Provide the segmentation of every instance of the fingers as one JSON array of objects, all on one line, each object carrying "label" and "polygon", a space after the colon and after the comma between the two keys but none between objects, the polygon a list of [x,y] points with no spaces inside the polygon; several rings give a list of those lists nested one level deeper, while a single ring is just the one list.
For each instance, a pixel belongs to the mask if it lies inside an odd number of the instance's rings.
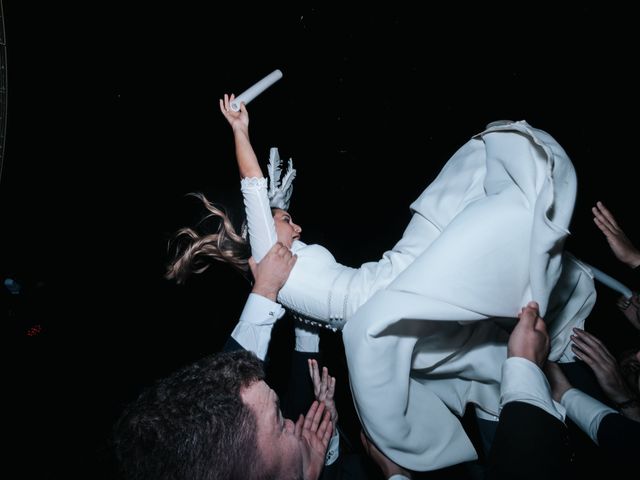
[{"label": "fingers", "polygon": [[612,214],[609,211],[601,202],[597,202],[595,207],[591,208],[594,215],[594,222],[607,238],[614,238],[621,233],[620,228]]},{"label": "fingers", "polygon": [[614,229],[618,229],[619,227],[614,217],[611,213],[605,206],[602,202],[598,201],[594,210],[594,215],[602,222],[606,224]]},{"label": "fingers", "polygon": [[311,406],[305,418],[303,429],[306,430],[317,431],[317,430],[322,418],[322,416],[325,410],[325,404],[322,402],[314,401]]},{"label": "fingers", "polygon": [[[591,334],[581,329],[573,328],[574,333],[571,337],[572,341],[582,354],[590,360],[600,362],[615,362],[615,358],[613,356],[599,339]],[[588,363],[586,359],[582,359]]]},{"label": "fingers", "polygon": [[321,384],[321,390],[325,390],[324,391],[325,394],[329,384],[328,371],[327,367],[323,367],[322,377]]},{"label": "fingers", "polygon": [[633,305],[636,309],[640,306],[640,302],[639,297],[637,292],[632,292],[632,294],[629,298],[624,295],[621,296],[617,299],[616,304],[619,309],[623,311]]},{"label": "fingers", "polygon": [[516,327],[521,327],[519,328],[527,327],[535,329],[537,321],[540,318],[538,314],[538,304],[535,302],[529,302],[523,309],[519,315],[519,321]]},{"label": "fingers", "polygon": [[235,99],[235,95],[233,93],[229,96],[228,94],[224,94],[223,99],[219,99],[219,104],[221,112],[226,116],[234,111],[231,108],[230,103]]},{"label": "fingers", "polygon": [[531,301],[524,307],[519,315],[518,314],[519,320],[517,327],[524,328],[529,328],[538,331],[547,335],[546,324],[544,320],[539,314],[539,306],[537,302]]},{"label": "fingers", "polygon": [[331,413],[327,410],[324,415],[321,423],[318,428],[317,434],[320,438],[322,442],[325,447],[327,446],[331,438],[333,431],[333,425],[331,419]]},{"label": "fingers", "polygon": [[289,248],[285,246],[282,242],[276,242],[272,248],[271,251],[273,254],[278,256],[289,262],[295,263],[297,259],[297,255],[293,254]]},{"label": "fingers", "polygon": [[320,390],[320,378],[317,361],[313,359],[309,359],[308,363],[310,375],[313,383],[314,389],[314,396],[318,397]]},{"label": "fingers", "polygon": [[308,362],[310,376],[312,380],[314,388],[314,394],[318,401],[332,400],[335,392],[336,378],[329,375],[327,366],[322,368],[322,374],[320,376],[318,362],[314,359],[309,359]]},{"label": "fingers", "polygon": [[291,267],[296,264],[297,259],[297,255],[292,253],[290,249],[280,242],[276,242],[268,253],[274,256],[280,257],[287,265],[287,266]]},{"label": "fingers", "polygon": [[334,397],[335,391],[336,380],[335,377],[330,377],[330,382],[327,391],[327,398],[333,399],[332,398]]},{"label": "fingers", "polygon": [[295,424],[294,432],[297,437],[300,437],[302,433],[305,417],[301,414],[300,414],[298,419]]}]

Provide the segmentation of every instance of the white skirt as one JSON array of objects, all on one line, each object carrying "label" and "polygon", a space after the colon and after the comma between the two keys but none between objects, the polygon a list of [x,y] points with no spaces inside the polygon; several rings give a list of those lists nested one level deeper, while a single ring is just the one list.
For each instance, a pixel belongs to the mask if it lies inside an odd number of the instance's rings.
[{"label": "white skirt", "polygon": [[[499,415],[499,387],[502,364],[506,358],[507,332],[503,327],[513,325],[521,308],[533,299],[538,302],[552,340],[550,360],[568,360],[571,328],[582,327],[595,302],[595,289],[590,271],[563,249],[575,202],[577,179],[568,155],[552,137],[522,121],[493,126],[469,140],[445,165],[436,179],[411,206],[414,212],[413,223],[428,222],[441,232],[431,240],[426,249],[390,284],[367,301],[344,326],[343,335],[354,402],[363,427],[376,444],[390,459],[407,468],[419,471],[432,470],[478,458],[458,419],[469,402],[490,413]],[[403,235],[410,241],[412,228]]]}]

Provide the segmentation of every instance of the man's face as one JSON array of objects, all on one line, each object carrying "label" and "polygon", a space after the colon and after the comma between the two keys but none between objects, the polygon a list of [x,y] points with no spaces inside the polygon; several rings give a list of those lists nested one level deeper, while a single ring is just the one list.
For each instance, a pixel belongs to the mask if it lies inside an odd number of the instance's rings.
[{"label": "man's face", "polygon": [[303,452],[304,445],[302,439],[295,435],[295,425],[290,419],[284,419],[280,410],[278,395],[262,380],[252,384],[241,391],[242,400],[254,413],[257,423],[257,435],[258,449],[268,471],[277,472],[277,478],[288,479],[297,479],[302,477],[303,465]]}]

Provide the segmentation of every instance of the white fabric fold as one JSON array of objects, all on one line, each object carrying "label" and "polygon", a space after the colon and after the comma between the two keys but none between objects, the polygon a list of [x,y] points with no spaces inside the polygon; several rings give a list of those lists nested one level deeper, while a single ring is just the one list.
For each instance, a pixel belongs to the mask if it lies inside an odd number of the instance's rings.
[{"label": "white fabric fold", "polygon": [[441,232],[397,278],[367,301],[346,324],[343,333],[353,395],[358,415],[368,435],[389,458],[406,468],[420,471],[437,469],[476,458],[476,454],[458,419],[470,401],[490,413],[498,414],[501,367],[506,358],[507,333],[491,320],[500,320],[499,324],[514,324],[518,311],[532,299],[538,302],[552,338],[551,360],[560,359],[567,348],[571,327],[582,326],[596,299],[592,277],[572,256],[562,254],[576,195],[576,175],[568,156],[552,137],[522,121],[492,127],[475,136],[454,154],[431,185],[411,206],[415,215],[436,226]]}]

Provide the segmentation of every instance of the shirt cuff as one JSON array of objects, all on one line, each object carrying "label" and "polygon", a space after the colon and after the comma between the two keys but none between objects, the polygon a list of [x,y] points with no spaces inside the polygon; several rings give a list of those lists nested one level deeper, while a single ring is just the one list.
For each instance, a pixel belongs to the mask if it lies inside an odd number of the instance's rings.
[{"label": "shirt cuff", "polygon": [[251,293],[246,302],[238,323],[231,334],[231,337],[246,350],[254,352],[260,359],[264,360],[268,349],[272,328],[276,321],[284,315],[285,310],[277,303],[272,301],[267,298],[257,294]]},{"label": "shirt cuff", "polygon": [[500,401],[501,409],[506,403],[517,401],[528,403],[540,408],[561,421],[564,422],[566,412],[564,407],[559,403],[554,401],[551,395],[551,388],[542,370],[534,363],[522,357],[510,357],[504,363],[502,369],[501,396]]},{"label": "shirt cuff", "polygon": [[409,478],[401,474],[395,474],[393,475],[386,480],[410,480]]},{"label": "shirt cuff", "polygon": [[316,327],[305,325],[303,326],[295,326],[295,350],[299,352],[312,353],[319,353],[319,344],[320,338]]},{"label": "shirt cuff", "polygon": [[338,459],[339,455],[339,436],[340,438],[339,432],[336,427],[330,440],[325,458],[325,465],[327,466],[332,464]]},{"label": "shirt cuff", "polygon": [[571,388],[565,392],[561,399],[562,405],[566,408],[567,414],[572,421],[598,445],[597,434],[600,423],[605,416],[611,413],[618,413],[618,412],[599,401],[576,388]]}]

